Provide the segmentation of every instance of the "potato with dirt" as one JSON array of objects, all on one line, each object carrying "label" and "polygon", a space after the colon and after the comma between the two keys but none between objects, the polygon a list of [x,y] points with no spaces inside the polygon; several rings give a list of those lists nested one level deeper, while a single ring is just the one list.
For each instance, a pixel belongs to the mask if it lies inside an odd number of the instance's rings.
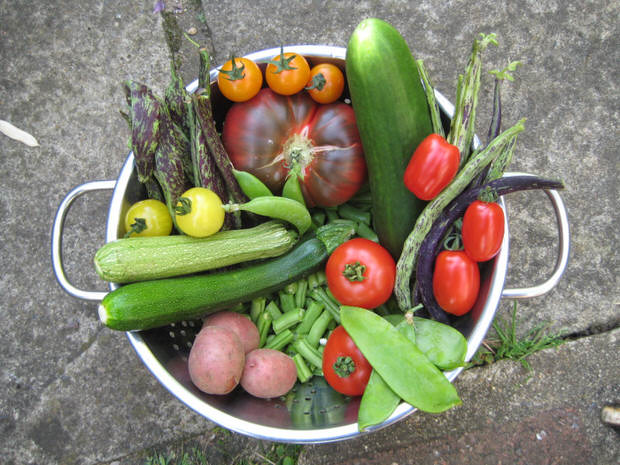
[{"label": "potato with dirt", "polygon": [[207,326],[202,328],[197,335],[191,348],[188,360],[188,368],[190,377],[195,386],[205,393],[222,395],[230,393],[240,382],[244,368],[245,360],[245,354],[242,342],[238,336],[233,330],[220,326]]},{"label": "potato with dirt", "polygon": [[297,373],[296,366],[292,358],[282,352],[271,349],[262,348],[256,349],[247,354],[241,380],[241,386],[250,394],[256,397],[263,398],[272,398],[284,395],[292,389],[297,379]]},{"label": "potato with dirt", "polygon": [[259,347],[260,336],[256,326],[247,316],[231,311],[221,311],[206,317],[203,322],[203,328],[207,326],[221,326],[230,329],[236,333],[240,339],[244,347],[245,354]]}]

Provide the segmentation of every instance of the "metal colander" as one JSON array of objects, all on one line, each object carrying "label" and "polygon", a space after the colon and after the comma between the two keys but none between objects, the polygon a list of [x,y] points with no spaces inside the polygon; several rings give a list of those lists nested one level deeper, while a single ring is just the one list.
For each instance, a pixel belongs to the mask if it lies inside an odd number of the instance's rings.
[{"label": "metal colander", "polygon": [[[187,358],[193,341],[202,324],[199,320],[179,322],[169,326],[146,331],[128,332],[127,337],[138,355],[152,373],[174,396],[198,413],[227,429],[256,438],[282,442],[307,443],[333,442],[358,436],[357,419],[359,399],[341,395],[330,388],[322,378],[316,377],[307,383],[297,386],[286,396],[269,400],[254,398],[239,388],[226,396],[208,395],[198,390],[191,382],[187,367]],[[499,253],[481,272],[481,291],[477,302],[471,312],[457,320],[455,325],[468,340],[467,360],[471,359],[479,347],[494,317],[501,297],[524,298],[544,294],[556,285],[566,266],[569,241],[567,215],[561,199],[556,191],[548,191],[558,219],[559,238],[559,254],[554,272],[546,282],[538,286],[520,289],[503,289],[508,265],[509,237],[507,214],[503,244]],[[67,279],[62,265],[61,248],[64,220],[70,204],[79,196],[89,191],[113,189],[107,223],[106,241],[116,240],[124,234],[122,219],[129,206],[145,197],[145,192],[135,173],[133,154],[129,153],[117,180],[89,182],[75,188],[67,195],[59,207],[52,232],[52,259],[54,271],[60,284],[69,295],[87,300],[100,301],[106,293],[86,291],[76,288]],[[327,46],[289,46],[286,50],[306,56],[311,65],[319,61],[335,63],[344,71],[346,48]],[[415,411],[414,407],[402,402],[388,420],[368,431],[385,427],[398,421]],[[216,86],[211,86],[215,118],[221,121],[229,104],[220,95]],[[264,63],[281,52],[278,47],[247,55],[258,63]],[[436,92],[437,101],[446,120],[453,114],[454,108],[441,93]],[[452,382],[463,369],[456,369],[445,374]],[[191,93],[198,87],[196,81],[187,87]],[[211,82],[215,81],[218,72],[214,69],[211,73]],[[118,286],[111,284],[111,291]]]}]

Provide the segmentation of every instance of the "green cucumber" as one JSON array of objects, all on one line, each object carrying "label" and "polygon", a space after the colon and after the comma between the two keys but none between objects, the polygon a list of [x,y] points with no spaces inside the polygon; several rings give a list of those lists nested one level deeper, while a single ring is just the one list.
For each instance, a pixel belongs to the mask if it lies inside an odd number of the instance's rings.
[{"label": "green cucumber", "polygon": [[268,221],[255,227],[246,229],[221,231],[205,238],[195,238],[183,235],[152,237],[135,237],[125,238],[110,242],[99,248],[94,257],[95,269],[103,280],[116,283],[126,283],[178,276],[219,268],[252,260],[275,257],[284,253],[291,249],[297,241],[297,233],[288,229],[278,221]]},{"label": "green cucumber", "polygon": [[183,320],[194,319],[257,297],[266,295],[317,270],[329,254],[324,244],[315,237],[305,239],[287,253],[279,257],[233,270],[198,275],[139,282],[125,285],[107,294],[102,301],[98,309],[99,317],[103,324],[112,329],[126,331],[143,330],[162,326]]},{"label": "green cucumber", "polygon": [[365,154],[370,188],[372,195],[374,228],[381,244],[389,250],[395,259],[399,257],[405,240],[413,228],[417,217],[426,203],[416,198],[403,184],[404,171],[415,149],[423,139],[432,132],[432,123],[427,101],[415,60],[405,40],[393,26],[380,19],[370,18],[362,21],[353,32],[348,44],[346,56],[346,73],[352,102]]}]

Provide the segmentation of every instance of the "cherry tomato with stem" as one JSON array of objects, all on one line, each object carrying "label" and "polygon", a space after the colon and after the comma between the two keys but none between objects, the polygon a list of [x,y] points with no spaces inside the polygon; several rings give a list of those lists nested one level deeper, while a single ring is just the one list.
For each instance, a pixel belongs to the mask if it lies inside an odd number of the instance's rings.
[{"label": "cherry tomato with stem", "polygon": [[338,326],[333,330],[328,339],[323,352],[322,367],[324,378],[333,389],[345,395],[356,396],[363,394],[369,379],[372,369],[370,364],[345,330],[343,326]]},{"label": "cherry tomato with stem", "polygon": [[396,273],[396,264],[390,253],[378,243],[364,238],[354,238],[342,244],[334,250],[328,259],[325,270],[328,287],[336,299],[343,305],[355,306],[370,309],[376,308],[386,302],[392,294]]},{"label": "cherry tomato with stem", "polygon": [[449,143],[441,135],[433,133],[426,137],[415,150],[406,168],[404,175],[404,182],[407,188],[417,197],[422,200],[431,200],[439,194],[452,180],[458,171],[460,160],[460,153],[458,147]]},{"label": "cherry tomato with stem", "polygon": [[468,256],[476,262],[483,262],[489,260],[495,256],[500,250],[504,235],[504,212],[500,205],[495,202],[489,202],[480,200],[476,200],[469,205],[464,215],[461,231],[464,249]]},{"label": "cherry tomato with stem", "polygon": [[292,95],[301,91],[308,82],[310,74],[310,68],[308,62],[302,55],[296,53],[284,52],[281,46],[281,53],[272,60],[270,60],[265,72],[265,79],[269,87],[275,92],[282,95]]},{"label": "cherry tomato with stem", "polygon": [[235,102],[241,102],[246,101],[255,96],[262,87],[263,79],[262,71],[255,62],[247,58],[234,56],[220,68],[218,76],[218,86],[222,94],[228,99]]},{"label": "cherry tomato with stem", "polygon": [[209,189],[201,187],[195,187],[184,192],[178,201],[175,210],[176,223],[179,228],[184,234],[195,237],[206,237],[215,233],[220,230],[223,224],[225,215],[221,200],[218,195]]},{"label": "cherry tomato with stem", "polygon": [[166,236],[171,234],[173,226],[171,215],[166,205],[161,201],[154,199],[148,199],[139,201],[130,206],[125,216],[124,221],[126,233],[124,237]]},{"label": "cherry tomato with stem", "polygon": [[439,306],[448,313],[459,316],[468,313],[475,303],[480,289],[480,275],[477,262],[473,261],[463,250],[443,250],[438,255],[435,262],[435,268],[433,274],[433,294]]},{"label": "cherry tomato with stem", "polygon": [[313,67],[310,71],[310,78],[305,88],[308,92],[313,100],[319,103],[325,104],[334,102],[340,98],[343,92],[345,83],[344,75],[338,67],[329,63],[322,63]]}]

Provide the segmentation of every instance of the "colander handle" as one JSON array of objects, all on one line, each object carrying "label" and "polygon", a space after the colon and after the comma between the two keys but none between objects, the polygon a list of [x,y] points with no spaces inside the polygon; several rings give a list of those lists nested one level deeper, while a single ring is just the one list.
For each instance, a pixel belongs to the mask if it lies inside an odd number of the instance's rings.
[{"label": "colander handle", "polygon": [[[543,295],[547,293],[557,285],[567,266],[569,256],[570,242],[570,236],[567,210],[559,194],[556,190],[543,190],[553,205],[556,217],[559,237],[558,254],[556,264],[553,272],[549,278],[541,284],[530,287],[510,289],[504,289],[502,293],[502,297],[517,299],[531,298]],[[524,173],[505,173],[504,176],[528,175]]]},{"label": "colander handle", "polygon": [[115,180],[108,181],[94,181],[85,183],[76,187],[67,194],[59,206],[53,223],[51,245],[51,252],[52,266],[57,280],[62,288],[69,294],[74,297],[85,300],[96,301],[100,301],[108,292],[81,290],[70,283],[66,276],[63,265],[62,254],[62,240],[64,224],[67,213],[72,203],[79,197],[89,192],[103,190],[113,190],[116,184]]}]

